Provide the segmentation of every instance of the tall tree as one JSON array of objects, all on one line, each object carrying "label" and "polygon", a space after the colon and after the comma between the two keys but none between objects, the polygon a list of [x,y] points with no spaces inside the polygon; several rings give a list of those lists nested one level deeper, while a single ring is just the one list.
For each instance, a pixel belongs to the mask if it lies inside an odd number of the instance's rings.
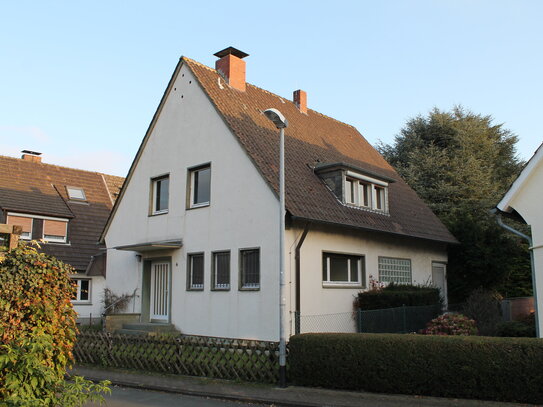
[{"label": "tall tree", "polygon": [[509,292],[505,293],[511,295],[511,275],[521,276],[523,288],[530,279],[529,260],[526,247],[516,238],[497,226],[489,210],[494,207],[517,175],[523,165],[516,155],[517,136],[499,124],[494,124],[491,116],[477,115],[458,106],[447,112],[435,108],[426,116],[419,116],[408,121],[392,145],[379,144],[378,149],[397,170],[404,179],[432,209],[461,243],[456,246],[452,246],[449,251],[448,282],[451,301],[461,301],[473,290],[480,287],[502,290],[508,281]]}]

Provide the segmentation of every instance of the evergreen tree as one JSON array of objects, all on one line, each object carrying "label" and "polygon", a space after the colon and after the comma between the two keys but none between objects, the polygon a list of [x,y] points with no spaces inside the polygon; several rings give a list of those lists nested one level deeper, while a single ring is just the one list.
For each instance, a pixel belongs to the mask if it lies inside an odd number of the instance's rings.
[{"label": "evergreen tree", "polygon": [[[458,106],[447,112],[434,109],[426,116],[419,116],[408,121],[392,145],[379,144],[378,149],[403,178],[431,208],[459,241],[460,245],[452,245],[449,251],[448,282],[450,302],[462,301],[476,288],[496,289],[509,296],[526,295],[526,286],[531,281],[528,249],[517,237],[506,232],[497,225],[489,210],[496,205],[524,165],[516,155],[517,136],[499,124],[494,124],[492,117],[475,114]],[[512,276],[519,279],[520,290],[515,290],[511,280]],[[503,291],[507,284],[507,292]]]}]

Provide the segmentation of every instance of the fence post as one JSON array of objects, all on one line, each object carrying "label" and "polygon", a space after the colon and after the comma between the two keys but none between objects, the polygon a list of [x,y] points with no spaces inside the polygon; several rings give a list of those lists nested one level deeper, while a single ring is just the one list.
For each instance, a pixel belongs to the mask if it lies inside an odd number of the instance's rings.
[{"label": "fence post", "polygon": [[404,303],[402,306],[403,328],[403,333],[406,333],[407,331],[406,311],[406,307]]},{"label": "fence post", "polygon": [[300,327],[301,323],[300,318],[300,313],[299,311],[295,311],[294,315],[295,317],[295,334],[300,334]]}]

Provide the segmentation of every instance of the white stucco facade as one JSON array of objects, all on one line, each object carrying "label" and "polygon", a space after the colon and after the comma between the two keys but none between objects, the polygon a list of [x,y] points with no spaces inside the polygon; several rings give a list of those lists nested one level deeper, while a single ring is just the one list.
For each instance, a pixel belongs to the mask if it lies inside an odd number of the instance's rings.
[{"label": "white stucco facade", "polygon": [[[276,272],[278,265],[277,199],[203,92],[190,71],[182,66],[173,82],[168,94],[120,202],[105,237],[108,250],[107,267],[108,273],[107,286],[117,294],[130,293],[137,287],[140,297],[136,299],[134,312],[142,312],[142,271],[147,259],[169,259],[171,263],[171,305],[170,320],[181,332],[189,334],[276,340],[278,320]],[[211,196],[209,206],[187,210],[188,168],[208,163],[211,167]],[[260,248],[260,289],[256,291],[239,291],[239,249]],[[211,291],[211,252],[229,250],[231,254],[230,291]],[[149,216],[151,178],[169,173],[169,213]],[[187,291],[187,254],[204,252],[204,287],[202,291]],[[142,252],[142,261],[138,260],[135,252],[114,250],[117,246],[167,240],[182,239],[182,248],[168,251]]]},{"label": "white stucco facade", "polygon": [[533,259],[533,269],[534,273],[533,278],[535,285],[534,289],[535,293],[539,330],[539,336],[543,338],[543,227],[543,210],[542,199],[543,177],[543,148],[541,145],[502,200],[498,205],[498,209],[510,213],[513,209],[520,214],[527,224],[531,226],[531,231]]},{"label": "white stucco facade", "polygon": [[91,323],[99,323],[101,319],[101,315],[104,307],[103,300],[103,294],[106,283],[105,278],[101,276],[88,277],[79,275],[73,275],[72,278],[90,280],[90,301],[73,302],[74,309],[77,313],[77,318],[78,322],[84,325]]}]

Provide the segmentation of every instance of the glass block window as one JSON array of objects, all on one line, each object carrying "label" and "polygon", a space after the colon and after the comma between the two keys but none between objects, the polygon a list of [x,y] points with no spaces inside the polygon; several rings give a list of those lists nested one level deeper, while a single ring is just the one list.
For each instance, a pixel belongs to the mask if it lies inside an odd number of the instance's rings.
[{"label": "glass block window", "polygon": [[389,283],[393,282],[399,284],[411,284],[412,282],[411,259],[405,259],[385,257],[379,257],[378,263],[379,279],[380,282]]},{"label": "glass block window", "polygon": [[245,249],[240,251],[240,289],[245,289],[252,290],[260,288],[260,254],[259,249]]}]

